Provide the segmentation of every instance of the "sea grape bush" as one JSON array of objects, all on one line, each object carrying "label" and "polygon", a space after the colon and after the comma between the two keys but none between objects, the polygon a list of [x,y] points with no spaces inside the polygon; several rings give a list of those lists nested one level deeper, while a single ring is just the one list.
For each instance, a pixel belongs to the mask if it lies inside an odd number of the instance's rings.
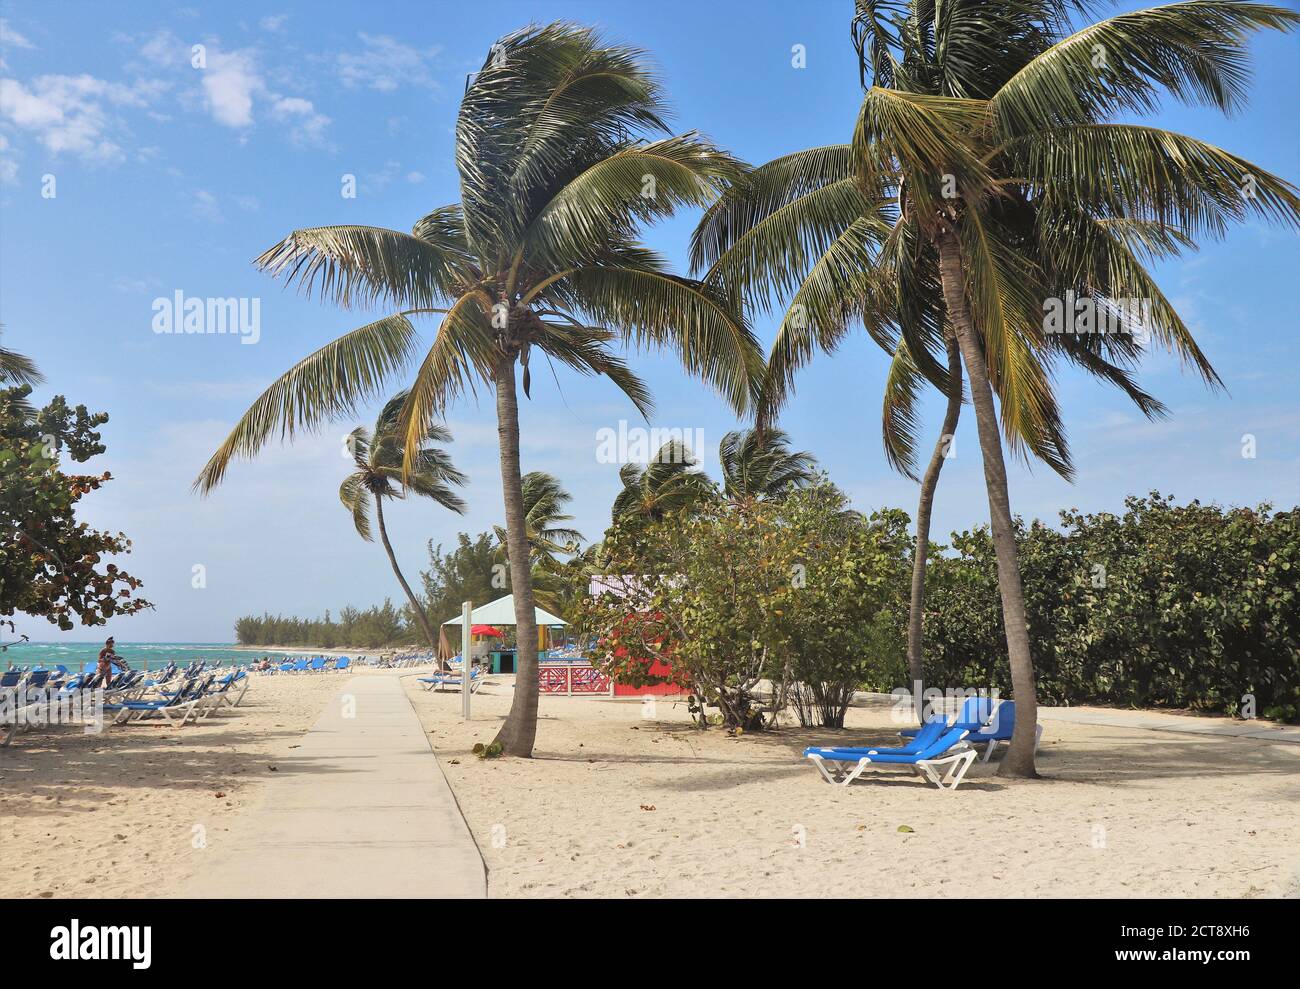
[{"label": "sea grape bush", "polygon": [[796,568],[776,599],[782,610],[786,668],[769,670],[774,682],[788,685],[790,702],[802,726],[841,727],[854,690],[887,691],[905,680],[905,641],[912,548],[907,514],[890,508],[865,516],[848,509],[846,496],[830,485],[822,485],[792,494],[782,502],[778,517],[790,530]]},{"label": "sea grape bush", "polygon": [[106,558],[131,551],[125,534],[97,531],[75,518],[78,500],[112,479],[108,473],[93,475],[66,474],[60,468],[63,457],[79,464],[105,451],[97,428],[108,420],[107,413],[90,414],[84,405],[70,407],[61,395],[39,410],[29,403],[30,384],[0,390],[0,617],[19,613],[45,618],[62,630],[103,624],[111,617],[131,614],[153,605],[133,594],[142,583]]},{"label": "sea grape bush", "polygon": [[730,728],[754,729],[769,724],[790,700],[803,723],[840,724],[854,688],[887,689],[901,673],[910,546],[903,512],[886,512],[868,518],[847,509],[847,498],[825,481],[777,500],[707,504],[627,532],[616,525],[607,535],[599,562],[612,589],[586,601],[579,623],[592,644],[589,657],[618,680],[638,686],[672,680],[693,689],[692,710],[701,726],[715,719]]},{"label": "sea grape bush", "polygon": [[[1260,716],[1300,721],[1300,512],[1273,512],[1271,505],[1227,509],[1194,501],[1182,506],[1154,491],[1147,498],[1129,497],[1123,515],[1062,511],[1060,529],[1037,522],[1017,528],[1040,701],[1057,704],[1091,703],[1204,709],[1239,715],[1246,697]],[[927,681],[943,685],[1009,687],[993,551],[986,527],[954,535],[950,551],[932,557],[925,614]]]}]

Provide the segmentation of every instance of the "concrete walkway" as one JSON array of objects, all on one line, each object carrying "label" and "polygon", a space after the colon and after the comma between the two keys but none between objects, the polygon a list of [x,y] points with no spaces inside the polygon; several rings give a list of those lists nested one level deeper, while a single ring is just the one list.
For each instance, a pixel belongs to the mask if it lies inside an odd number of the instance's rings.
[{"label": "concrete walkway", "polygon": [[1300,744],[1300,727],[1213,717],[1196,717],[1162,714],[1149,711],[1134,711],[1097,708],[1039,707],[1039,719],[1126,728],[1136,728],[1157,731],[1228,737],[1238,737]]},{"label": "concrete walkway", "polygon": [[340,898],[485,897],[486,870],[480,853],[395,671],[355,676],[344,684],[291,755],[278,761],[263,801],[251,808],[229,832],[209,836],[209,846],[200,856],[201,871],[177,895],[210,898],[247,897]]}]

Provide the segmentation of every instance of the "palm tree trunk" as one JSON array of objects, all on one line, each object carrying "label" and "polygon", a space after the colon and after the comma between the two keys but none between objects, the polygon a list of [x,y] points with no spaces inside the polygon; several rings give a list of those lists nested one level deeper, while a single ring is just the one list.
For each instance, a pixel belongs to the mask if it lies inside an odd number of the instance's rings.
[{"label": "palm tree trunk", "polygon": [[941,281],[948,313],[968,374],[984,468],[1007,646],[1016,714],[1013,737],[999,770],[1002,775],[1035,778],[1034,747],[1037,720],[1035,681],[1013,523],[1010,512],[1007,479],[995,407],[982,349],[973,327],[965,295],[965,282],[959,242],[955,233],[949,227],[938,236]]},{"label": "palm tree trunk", "polygon": [[496,367],[495,382],[500,458],[510,574],[516,620],[517,654],[515,691],[510,711],[494,741],[501,743],[503,755],[531,757],[536,735],[538,699],[538,638],[520,466],[518,406],[516,393],[514,359],[502,357]]},{"label": "palm tree trunk", "polygon": [[375,496],[376,514],[381,541],[388,556],[391,566],[422,629],[431,648],[436,656],[438,645],[424,608],[413,592],[400,570],[394,551],[387,535],[382,506],[383,496]]},{"label": "palm tree trunk", "polygon": [[919,721],[922,717],[922,703],[924,668],[923,618],[929,535],[934,495],[948,448],[958,423],[962,401],[962,367],[960,350],[956,337],[950,334],[946,338],[948,358],[949,390],[947,406],[940,436],[922,479],[916,519],[916,541],[912,579],[907,646],[907,657],[915,710]]}]

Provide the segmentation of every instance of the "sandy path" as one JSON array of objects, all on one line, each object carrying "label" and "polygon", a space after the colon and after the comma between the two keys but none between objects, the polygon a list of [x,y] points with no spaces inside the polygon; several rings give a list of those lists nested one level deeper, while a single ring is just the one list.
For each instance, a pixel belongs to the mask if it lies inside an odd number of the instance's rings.
[{"label": "sandy path", "polygon": [[345,677],[323,674],[256,676],[238,709],[229,709],[196,726],[172,727],[150,721],[107,728],[103,735],[87,735],[74,725],[20,733],[9,748],[0,748],[0,837],[4,866],[0,871],[0,896],[112,897],[168,895],[178,878],[201,861],[195,840],[207,830],[228,828],[230,820],[257,797],[277,758],[287,757]]},{"label": "sandy path", "polygon": [[[683,707],[659,700],[652,711],[638,703],[543,697],[536,759],[483,761],[468,753],[474,741],[489,742],[510,704],[509,685],[491,682],[474,697],[475,720],[462,723],[459,696],[419,692],[408,678],[408,689],[489,866],[489,896],[927,896],[1226,897],[1300,895],[1300,746],[1247,739],[1218,739],[1103,726],[1047,722],[1040,764],[1043,781],[1015,783],[973,774],[957,793],[942,793],[905,773],[844,789],[828,786],[799,756],[804,745],[837,737],[834,732],[793,729],[735,739],[689,727]],[[894,730],[886,708],[851,709],[847,736],[887,743]]]}]

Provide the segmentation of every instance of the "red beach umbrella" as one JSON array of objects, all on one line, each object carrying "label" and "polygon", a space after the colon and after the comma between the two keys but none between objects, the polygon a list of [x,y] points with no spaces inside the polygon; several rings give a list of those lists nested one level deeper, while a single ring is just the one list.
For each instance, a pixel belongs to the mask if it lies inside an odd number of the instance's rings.
[{"label": "red beach umbrella", "polygon": [[495,627],[490,625],[477,624],[471,626],[471,634],[475,636],[502,637],[503,633]]}]

